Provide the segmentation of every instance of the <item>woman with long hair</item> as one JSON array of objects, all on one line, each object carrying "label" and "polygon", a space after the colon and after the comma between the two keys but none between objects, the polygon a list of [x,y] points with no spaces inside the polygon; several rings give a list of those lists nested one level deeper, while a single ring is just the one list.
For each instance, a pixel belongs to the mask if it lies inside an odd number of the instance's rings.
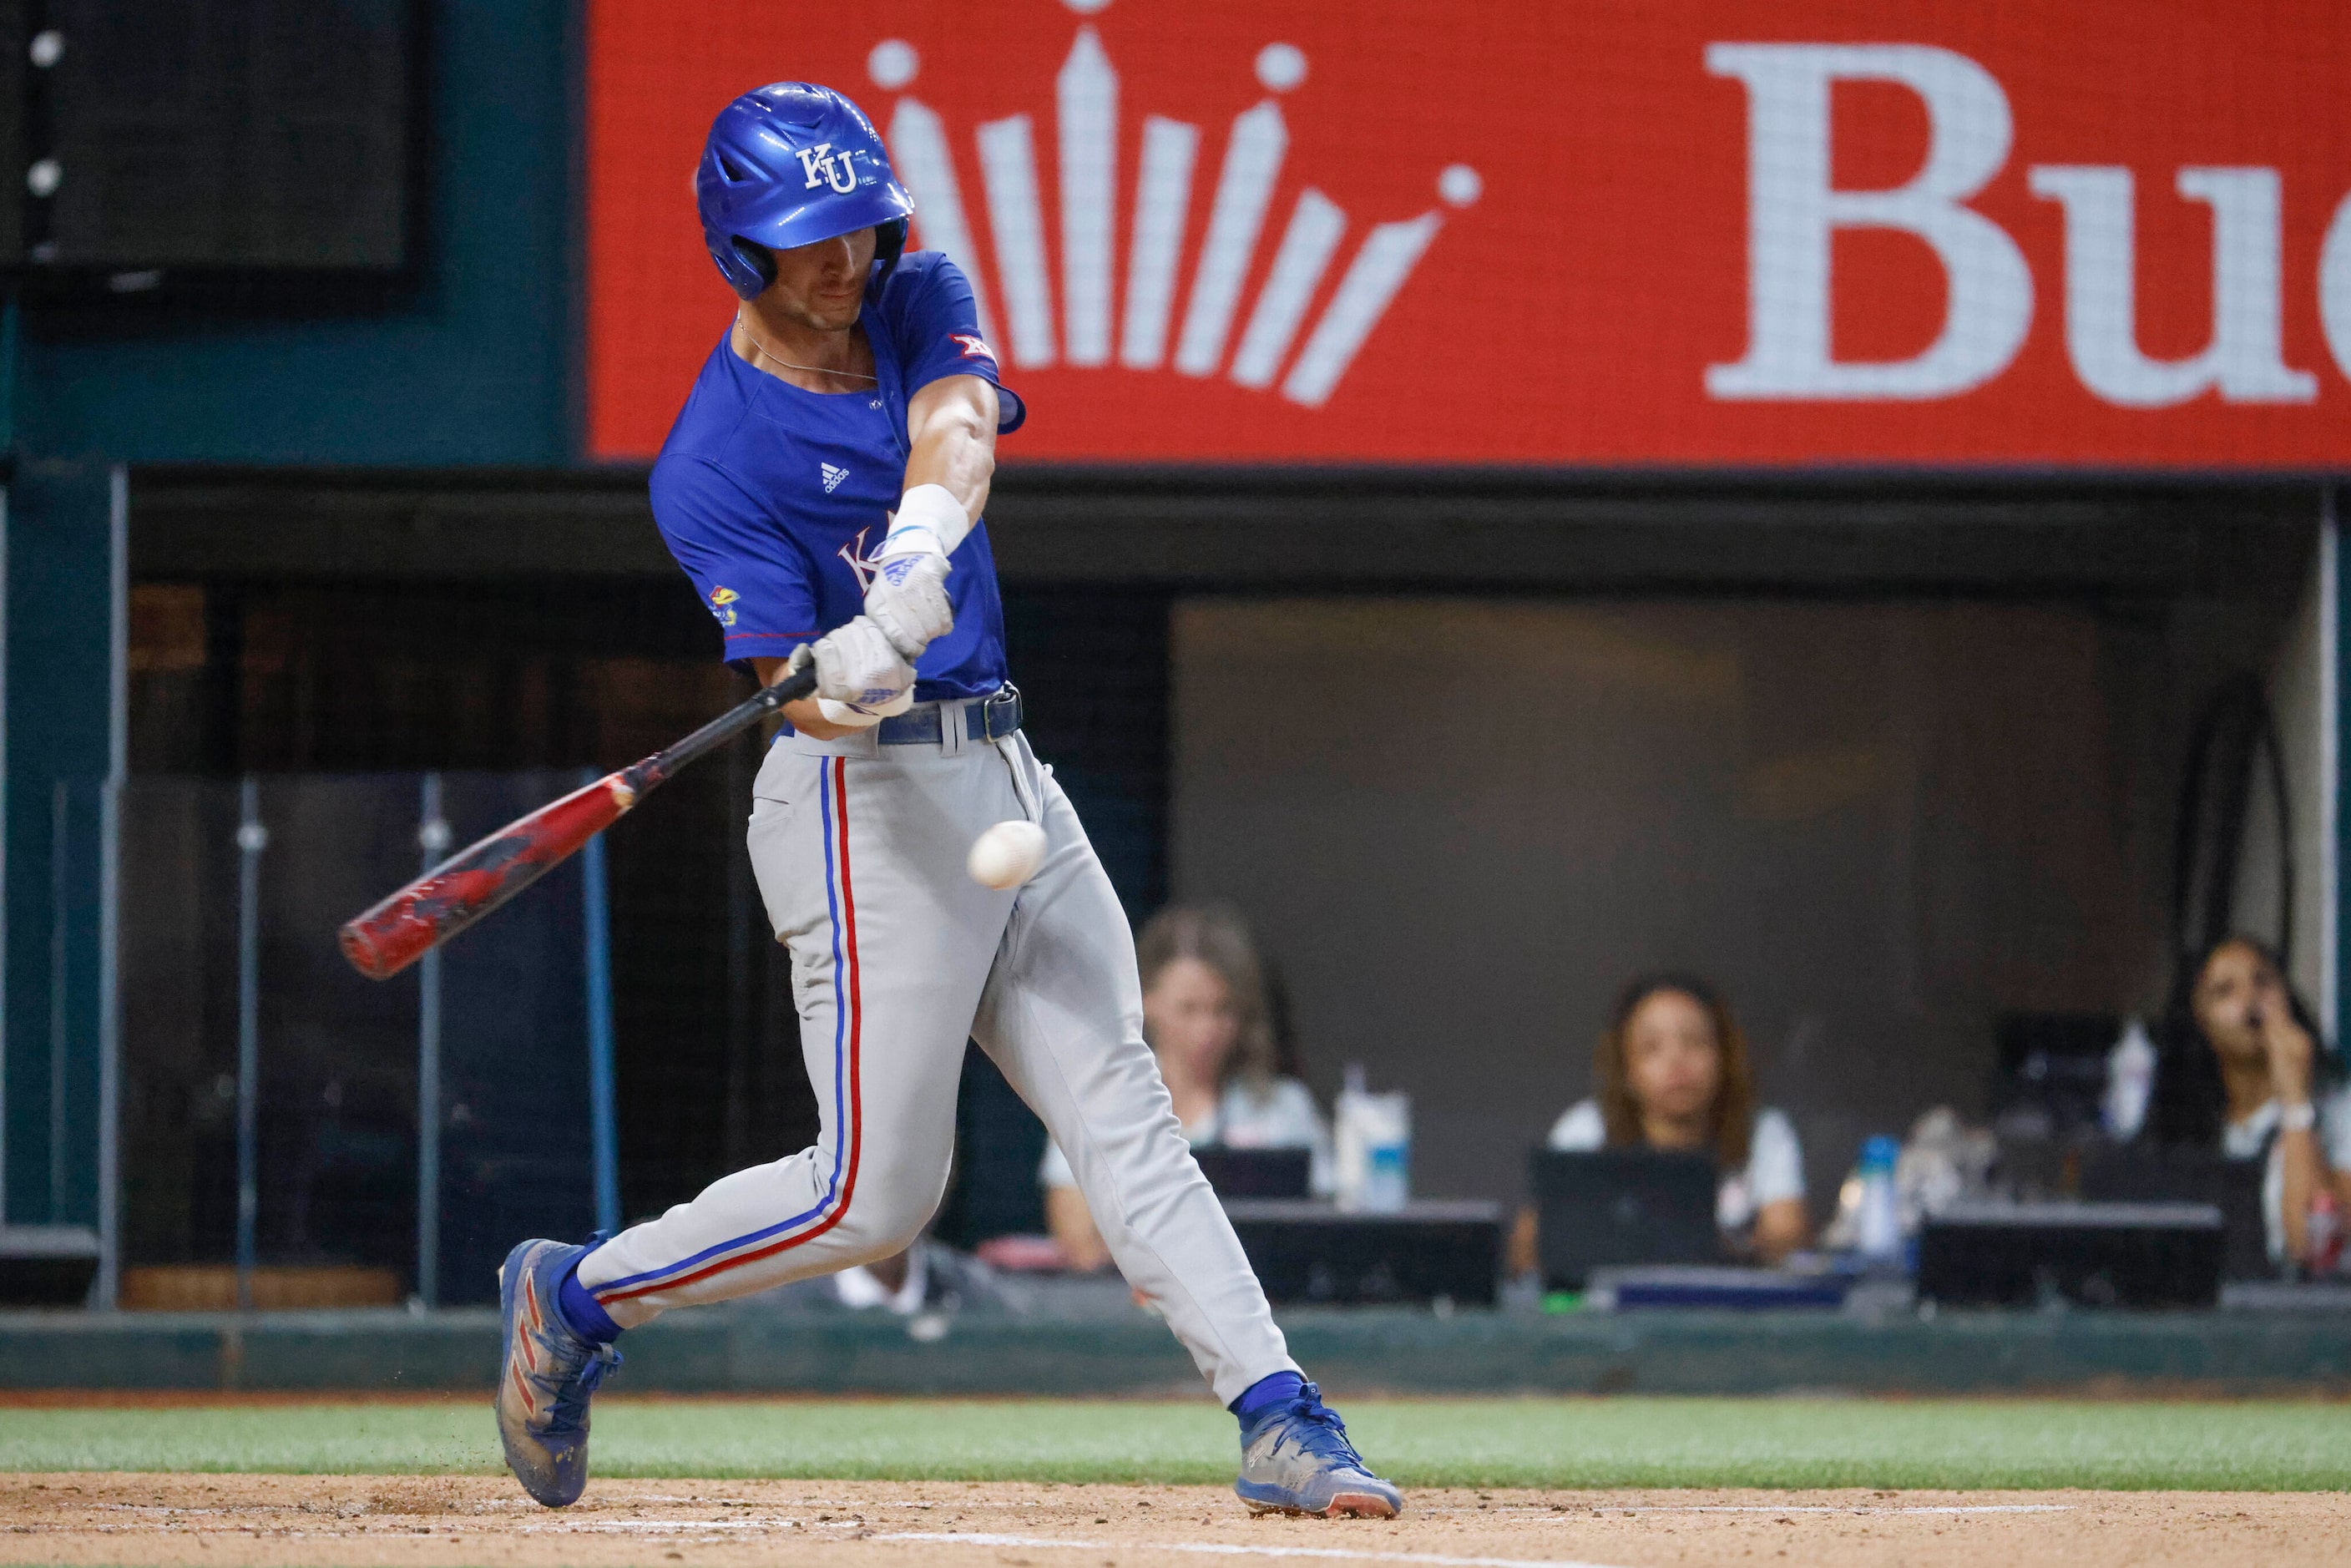
[{"label": "woman with long hair", "polygon": [[[1135,945],[1143,994],[1144,1028],[1186,1139],[1193,1145],[1253,1148],[1306,1148],[1311,1151],[1311,1181],[1318,1194],[1331,1189],[1332,1160],[1329,1132],[1309,1090],[1294,1078],[1281,1076],[1263,967],[1245,924],[1228,905],[1169,905],[1146,924]],[[1109,1260],[1065,1155],[1050,1143],[1040,1172],[1050,1229],[1072,1269],[1097,1269]]]},{"label": "woman with long hair", "polygon": [[2326,1190],[2338,1207],[2351,1207],[2351,1096],[2335,1057],[2319,1047],[2316,1022],[2288,985],[2277,956],[2254,938],[2237,934],[2221,939],[2186,969],[2167,1011],[2144,1135],[2158,1145],[2218,1151],[2232,1160],[2266,1160],[2263,1208],[2270,1257],[2277,1263],[2305,1261],[2309,1252],[2308,1221],[2314,1197]]},{"label": "woman with long hair", "polygon": [[[1745,1038],[1727,1003],[1704,981],[1688,975],[1664,974],[1638,977],[1622,992],[1594,1052],[1595,1095],[1571,1107],[1555,1123],[1545,1142],[1554,1151],[1588,1151],[1612,1146],[1710,1154],[1720,1172],[1716,1219],[1731,1249],[1773,1264],[1811,1239],[1800,1145],[1791,1122],[1777,1109],[1757,1109]],[[1537,1266],[1534,1215],[1523,1213],[1511,1248],[1514,1266],[1525,1270]]]}]

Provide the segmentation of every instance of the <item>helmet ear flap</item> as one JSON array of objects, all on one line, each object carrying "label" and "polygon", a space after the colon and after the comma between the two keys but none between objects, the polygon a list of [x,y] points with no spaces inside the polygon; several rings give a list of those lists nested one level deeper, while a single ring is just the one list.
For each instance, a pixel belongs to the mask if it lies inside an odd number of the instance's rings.
[{"label": "helmet ear flap", "polygon": [[738,237],[730,236],[711,245],[710,253],[726,280],[739,297],[747,300],[757,298],[773,284],[775,274],[773,258],[766,248]]},{"label": "helmet ear flap", "polygon": [[876,225],[876,258],[881,262],[883,277],[894,267],[903,254],[909,236],[910,222],[904,217]]}]

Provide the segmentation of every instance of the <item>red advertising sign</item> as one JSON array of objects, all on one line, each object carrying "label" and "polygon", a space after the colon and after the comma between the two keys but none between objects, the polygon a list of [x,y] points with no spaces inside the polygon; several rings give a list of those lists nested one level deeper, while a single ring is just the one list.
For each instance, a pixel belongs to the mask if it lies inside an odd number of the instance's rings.
[{"label": "red advertising sign", "polygon": [[1007,460],[2326,467],[2351,462],[2351,40],[2336,0],[2078,0],[2064,6],[1919,0],[1589,0],[1578,5],[1334,0],[882,0],[844,10],[706,0],[690,14],[647,0],[594,0],[589,76],[589,445],[608,458],[654,452],[733,302],[703,250],[689,182],[709,120],[734,93],[771,79],[812,78],[849,91],[874,119],[918,204],[914,243],[952,253],[977,282],[989,339],[1033,412]]}]

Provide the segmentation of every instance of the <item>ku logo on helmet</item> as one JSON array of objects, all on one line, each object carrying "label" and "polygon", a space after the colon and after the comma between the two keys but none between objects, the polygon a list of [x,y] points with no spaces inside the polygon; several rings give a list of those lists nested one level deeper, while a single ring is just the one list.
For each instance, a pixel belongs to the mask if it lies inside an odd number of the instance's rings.
[{"label": "ku logo on helmet", "polygon": [[795,150],[807,176],[805,189],[814,189],[823,183],[841,194],[854,192],[858,183],[852,162],[859,152],[853,149],[831,152],[832,142],[820,142],[814,148]]}]

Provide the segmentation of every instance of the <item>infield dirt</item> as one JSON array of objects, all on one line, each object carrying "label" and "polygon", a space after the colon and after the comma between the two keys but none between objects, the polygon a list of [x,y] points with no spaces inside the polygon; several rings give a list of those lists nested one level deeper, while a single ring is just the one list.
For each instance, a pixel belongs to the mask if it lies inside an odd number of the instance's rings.
[{"label": "infield dirt", "polygon": [[1204,1560],[1398,1563],[1452,1568],[1575,1564],[1630,1568],[1687,1564],[2043,1568],[2202,1563],[2351,1564],[2351,1501],[2335,1494],[1426,1490],[1412,1494],[1405,1517],[1388,1522],[1252,1518],[1221,1488],[934,1482],[599,1481],[569,1511],[538,1509],[501,1478],[68,1473],[0,1477],[0,1563],[160,1565],[299,1564],[332,1568],[453,1568],[461,1564],[813,1564],[863,1568],[1196,1568]]}]

